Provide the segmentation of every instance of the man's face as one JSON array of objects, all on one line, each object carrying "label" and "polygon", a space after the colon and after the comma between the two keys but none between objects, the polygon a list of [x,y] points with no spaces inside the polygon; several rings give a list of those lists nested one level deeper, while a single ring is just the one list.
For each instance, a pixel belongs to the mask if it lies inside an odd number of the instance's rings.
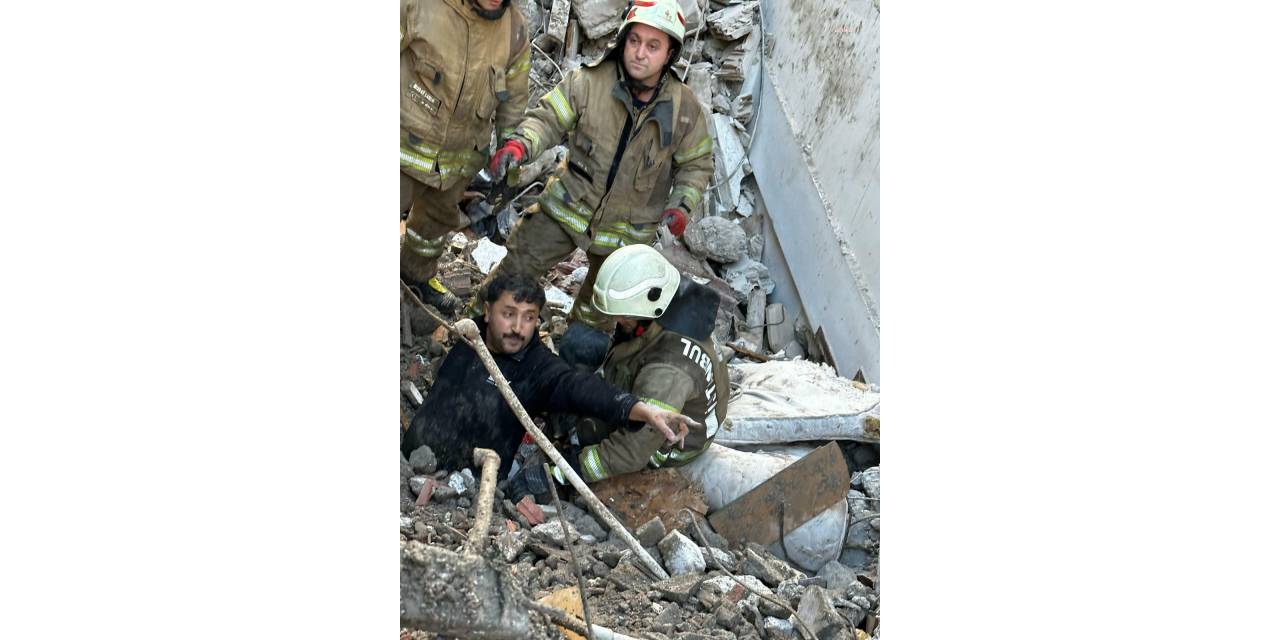
[{"label": "man's face", "polygon": [[495,11],[501,7],[503,0],[472,0],[484,10],[489,11]]},{"label": "man's face", "polygon": [[486,344],[491,352],[503,354],[513,354],[524,348],[529,342],[537,329],[538,323],[539,306],[531,302],[516,302],[509,291],[504,291],[494,302],[485,304]]},{"label": "man's face", "polygon": [[637,23],[632,25],[627,34],[623,54],[623,60],[627,70],[633,78],[648,86],[655,85],[666,64],[671,49],[669,37],[663,32],[651,26]]}]

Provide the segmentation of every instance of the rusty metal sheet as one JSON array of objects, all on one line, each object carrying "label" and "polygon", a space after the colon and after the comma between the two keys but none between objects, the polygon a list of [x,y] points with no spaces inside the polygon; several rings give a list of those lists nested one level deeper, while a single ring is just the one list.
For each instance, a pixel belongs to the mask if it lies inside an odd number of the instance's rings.
[{"label": "rusty metal sheet", "polygon": [[849,489],[850,474],[838,445],[833,441],[812,452],[709,516],[709,520],[715,531],[733,543],[747,541],[769,544],[844,499]]},{"label": "rusty metal sheet", "polygon": [[678,527],[678,517],[680,510],[686,507],[699,514],[706,514],[708,507],[702,494],[687,478],[673,468],[648,469],[607,479],[591,485],[592,492],[629,528],[633,530],[655,517],[659,517],[668,531]]}]

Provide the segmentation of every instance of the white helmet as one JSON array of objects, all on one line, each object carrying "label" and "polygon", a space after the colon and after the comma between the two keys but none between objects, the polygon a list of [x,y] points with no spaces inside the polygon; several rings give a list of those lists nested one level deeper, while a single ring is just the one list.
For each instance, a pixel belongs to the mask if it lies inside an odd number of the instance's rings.
[{"label": "white helmet", "polygon": [[593,305],[605,315],[656,318],[661,316],[674,296],[680,283],[680,273],[656,250],[649,245],[638,244],[623,247],[610,254],[602,263],[593,287]]},{"label": "white helmet", "polygon": [[618,36],[622,35],[630,24],[636,23],[645,24],[661,31],[674,38],[677,48],[682,43],[685,36],[685,19],[681,8],[677,0],[636,0],[626,14],[625,19],[618,32]]}]

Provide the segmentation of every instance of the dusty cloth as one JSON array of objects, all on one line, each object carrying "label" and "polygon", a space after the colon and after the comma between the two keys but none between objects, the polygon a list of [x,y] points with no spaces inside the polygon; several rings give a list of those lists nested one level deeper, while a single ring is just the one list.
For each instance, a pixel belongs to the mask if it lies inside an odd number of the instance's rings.
[{"label": "dusty cloth", "polygon": [[[456,209],[464,187],[485,163],[496,123],[499,137],[510,135],[527,105],[530,46],[525,20],[519,11],[509,6],[498,20],[486,20],[475,13],[466,0],[401,0],[400,89],[400,171],[426,187],[408,190],[412,204],[401,254],[401,272],[407,278],[423,283],[434,275],[435,261],[444,245],[444,235],[466,226],[467,219]],[[407,190],[402,178],[402,212]]]},{"label": "dusty cloth", "polygon": [[[442,469],[458,469],[472,465],[472,452],[475,447],[490,448],[503,459],[498,477],[506,477],[525,431],[501,395],[477,354],[468,346],[458,343],[445,358],[428,398],[415,414],[400,446],[406,458],[421,445],[430,445]],[[550,411],[574,412],[595,417],[609,424],[624,424],[637,398],[589,373],[578,371],[562,361],[535,337],[524,349],[514,354],[494,354],[495,361],[521,403],[532,417]],[[481,316],[474,319],[484,335],[485,324]]]},{"label": "dusty cloth", "polygon": [[[531,109],[514,134],[525,144],[532,158],[568,137],[570,142],[566,170],[549,180],[538,201],[541,215],[556,222],[563,232],[555,253],[541,244],[517,239],[521,233],[533,233],[537,227],[514,230],[506,260],[535,269],[531,275],[542,276],[550,266],[572,254],[573,248],[582,248],[591,256],[606,256],[624,245],[653,243],[663,211],[678,207],[691,214],[700,203],[714,167],[711,139],[699,101],[690,89],[668,72],[652,101],[638,107],[624,85],[617,61],[607,59],[599,64],[574,70]],[[603,316],[580,294],[573,318],[594,327],[610,331],[613,322]],[[589,292],[598,264],[592,264],[582,290]],[[538,246],[539,255],[523,255]]]},{"label": "dusty cloth", "polygon": [[629,390],[641,400],[667,410],[685,414],[703,423],[702,427],[691,427],[683,446],[663,452],[664,437],[649,425],[639,429],[618,427],[591,420],[580,421],[578,428],[579,443],[583,445],[577,461],[587,483],[646,468],[673,467],[689,463],[705,450],[715,436],[728,411],[729,373],[710,342],[718,304],[718,296],[714,291],[685,278],[667,312],[637,336],[615,345],[604,364],[604,379],[618,387]]}]

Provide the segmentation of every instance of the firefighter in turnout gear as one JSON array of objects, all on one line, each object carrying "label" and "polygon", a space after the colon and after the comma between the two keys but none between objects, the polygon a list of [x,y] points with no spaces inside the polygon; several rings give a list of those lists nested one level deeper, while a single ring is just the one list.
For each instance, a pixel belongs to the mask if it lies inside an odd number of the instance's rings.
[{"label": "firefighter in turnout gear", "polygon": [[[593,288],[592,298],[599,311],[618,318],[617,339],[603,366],[605,380],[649,404],[702,421],[700,425],[692,425],[686,437],[673,444],[653,427],[632,423],[626,426],[610,425],[594,419],[582,419],[577,426],[578,446],[566,458],[587,483],[644,469],[685,465],[706,450],[726,417],[730,375],[711,342],[720,297],[715,291],[680,274],[659,252],[644,244],[621,248],[604,260]],[[538,464],[517,478],[510,485],[517,496],[521,493],[542,494],[548,492]],[[563,474],[555,467],[552,474],[563,483]]]},{"label": "firefighter in turnout gear", "polygon": [[[623,246],[652,243],[661,224],[679,236],[701,200],[713,170],[712,142],[702,108],[693,92],[669,70],[679,54],[686,29],[677,0],[636,0],[619,30],[612,49],[595,64],[569,72],[557,86],[539,100],[491,159],[490,173],[499,175],[523,159],[532,158],[569,138],[567,167],[549,181],[538,200],[538,211],[522,220],[506,243],[509,252],[490,277],[504,273],[527,273],[540,277],[579,248],[587,252],[590,266],[571,313],[572,326],[566,340],[588,328],[595,354],[603,358],[615,320],[591,306],[591,288],[604,258]],[[599,360],[586,366],[594,370]]]},{"label": "firefighter in turnout gear", "polygon": [[439,256],[447,249],[447,237],[470,223],[459,207],[465,187],[485,164],[496,122],[499,140],[512,135],[528,103],[530,45],[525,18],[505,0],[401,0],[400,85],[400,135],[401,211],[409,210],[400,256],[401,278],[421,291],[423,301],[451,312],[459,303],[435,278]]}]

